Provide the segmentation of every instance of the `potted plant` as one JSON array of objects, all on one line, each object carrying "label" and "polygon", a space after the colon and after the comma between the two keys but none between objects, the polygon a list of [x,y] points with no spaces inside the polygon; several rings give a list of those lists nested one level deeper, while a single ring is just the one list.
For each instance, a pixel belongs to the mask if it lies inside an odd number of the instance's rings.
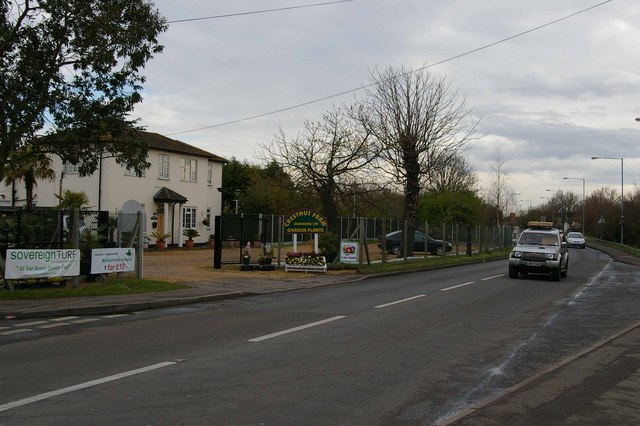
[{"label": "potted plant", "polygon": [[211,234],[209,235],[208,244],[209,248],[213,249],[214,247],[215,238],[215,234]]},{"label": "potted plant", "polygon": [[250,264],[251,254],[250,255],[251,249],[251,244],[249,240],[246,245],[243,252],[242,263],[244,265],[248,265]]},{"label": "potted plant", "polygon": [[171,233],[164,233],[157,230],[156,230],[150,233],[151,237],[156,239],[156,249],[161,250],[165,249],[166,245],[166,241],[165,240],[171,236]]},{"label": "potted plant", "polygon": [[187,237],[187,242],[186,240],[185,245],[188,249],[193,247],[193,238],[194,238],[200,235],[196,228],[188,228],[183,231],[183,235]]},{"label": "potted plant", "polygon": [[259,260],[259,263],[263,265],[271,265],[274,253],[273,254],[273,249],[271,246],[269,249],[264,251],[261,256]]}]

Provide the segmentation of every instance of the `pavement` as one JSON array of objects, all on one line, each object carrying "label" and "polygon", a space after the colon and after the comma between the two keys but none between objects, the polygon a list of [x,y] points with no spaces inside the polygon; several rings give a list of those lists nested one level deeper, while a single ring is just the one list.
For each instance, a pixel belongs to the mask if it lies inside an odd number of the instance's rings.
[{"label": "pavement", "polygon": [[[478,403],[453,417],[442,421],[440,425],[489,425],[610,424],[623,425],[640,424],[640,323],[634,324],[554,365],[498,395]],[[82,315],[98,315],[122,313],[211,301],[360,281],[369,277],[352,274],[314,273],[296,272],[274,278],[226,278],[217,282],[203,281],[186,282],[189,288],[165,292],[125,295],[69,298],[63,299],[0,301],[0,318],[13,319]],[[640,259],[621,250],[592,242],[591,247],[607,253],[616,261],[640,266]]]}]

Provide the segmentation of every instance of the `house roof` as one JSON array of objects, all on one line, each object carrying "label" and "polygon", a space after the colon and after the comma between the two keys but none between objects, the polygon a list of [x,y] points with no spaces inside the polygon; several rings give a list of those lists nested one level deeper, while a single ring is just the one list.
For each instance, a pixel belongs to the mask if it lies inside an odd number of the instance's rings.
[{"label": "house roof", "polygon": [[153,197],[155,202],[180,203],[185,203],[189,200],[184,196],[166,187],[162,187]]},{"label": "house roof", "polygon": [[205,157],[212,161],[228,163],[229,161],[221,157],[183,142],[152,132],[140,131],[139,133],[144,141],[148,144],[149,148],[160,150]]}]

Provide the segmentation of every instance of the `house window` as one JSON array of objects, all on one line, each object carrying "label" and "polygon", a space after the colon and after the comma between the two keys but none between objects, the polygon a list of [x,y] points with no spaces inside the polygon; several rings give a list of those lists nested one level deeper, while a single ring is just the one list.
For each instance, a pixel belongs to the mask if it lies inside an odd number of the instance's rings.
[{"label": "house window", "polygon": [[79,174],[79,169],[80,167],[81,166],[68,163],[65,163],[63,167],[64,169],[64,173],[68,175],[75,174]]},{"label": "house window", "polygon": [[160,154],[159,157],[159,162],[158,166],[159,170],[159,179],[169,179],[169,157],[168,155]]},{"label": "house window", "polygon": [[182,164],[181,166],[182,170],[182,181],[193,182],[197,182],[197,160],[184,158],[181,160]]},{"label": "house window", "polygon": [[196,208],[192,207],[185,207],[183,208],[182,217],[182,225],[184,229],[192,228],[196,228]]},{"label": "house window", "polygon": [[213,168],[213,164],[212,163],[208,163],[207,179],[207,183],[208,185],[212,185]]}]

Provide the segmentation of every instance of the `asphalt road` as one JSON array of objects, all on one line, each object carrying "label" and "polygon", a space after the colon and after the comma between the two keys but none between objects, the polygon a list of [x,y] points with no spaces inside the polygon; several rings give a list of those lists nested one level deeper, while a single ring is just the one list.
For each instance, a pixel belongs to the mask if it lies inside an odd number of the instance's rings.
[{"label": "asphalt road", "polygon": [[494,395],[628,324],[639,320],[640,278],[633,268],[613,262],[597,251],[572,249],[568,278],[553,283],[548,277],[531,276],[514,280],[508,278],[506,261],[389,277],[357,283],[169,309],[45,330],[31,335],[3,336],[0,342],[0,425],[124,424],[319,425],[433,424],[444,421],[478,400]]}]

